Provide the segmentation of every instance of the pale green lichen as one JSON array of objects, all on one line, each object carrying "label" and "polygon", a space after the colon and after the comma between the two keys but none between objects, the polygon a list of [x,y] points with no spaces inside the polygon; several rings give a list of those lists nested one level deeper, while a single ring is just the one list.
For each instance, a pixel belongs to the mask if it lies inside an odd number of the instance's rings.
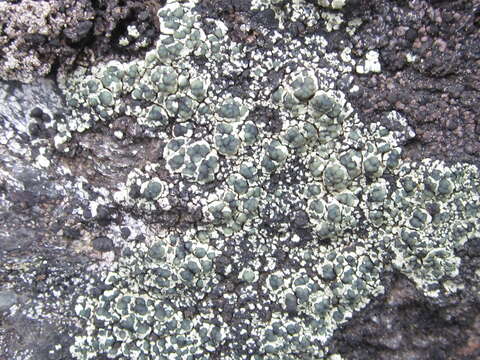
[{"label": "pale green lichen", "polygon": [[[342,91],[334,86],[339,78],[353,71],[350,61],[342,64],[340,55],[324,53],[324,38],[309,34],[303,43],[285,37],[283,48],[260,51],[229,41],[223,23],[206,18],[208,32],[201,24],[191,2],[179,3],[170,0],[159,12],[162,34],[155,49],[139,60],[126,64],[114,62],[68,80],[69,104],[76,109],[67,131],[82,131],[97,121],[108,121],[125,112],[150,131],[151,136],[164,144],[163,160],[130,172],[125,186],[113,196],[118,204],[149,210],[170,210],[169,191],[178,186],[190,205],[200,206],[204,220],[188,230],[166,230],[164,234],[147,238],[144,243],[128,244],[121,259],[105,276],[106,289],[100,296],[79,298],[76,311],[86,321],[86,333],[77,337],[71,350],[74,357],[91,360],[104,353],[110,358],[167,359],[209,358],[215,355],[225,359],[325,358],[327,341],[336,329],[383,291],[382,273],[393,268],[409,276],[426,295],[433,296],[454,290],[460,261],[454,252],[479,231],[477,221],[480,209],[480,183],[476,167],[461,164],[449,167],[438,161],[408,162],[401,160],[401,142],[412,135],[403,117],[393,112],[386,115],[398,126],[395,132],[374,123],[367,126],[360,121]],[[249,69],[251,77],[243,92],[233,88],[231,79]],[[279,68],[286,69],[279,86],[272,85],[264,75]],[[262,107],[274,112],[274,119],[264,118]],[[332,1],[322,5],[340,8],[342,1]],[[169,176],[158,177],[164,168]],[[321,56],[327,65],[317,64]]]}]

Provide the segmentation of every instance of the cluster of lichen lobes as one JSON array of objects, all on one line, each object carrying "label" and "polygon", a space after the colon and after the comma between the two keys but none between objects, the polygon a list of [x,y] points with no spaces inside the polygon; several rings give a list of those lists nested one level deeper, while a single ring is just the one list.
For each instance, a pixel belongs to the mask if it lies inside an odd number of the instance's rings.
[{"label": "cluster of lichen lobes", "polygon": [[[312,68],[306,51],[283,51],[282,57],[263,52],[251,55],[252,96],[228,93],[232,84],[222,79],[225,71],[236,71],[243,66],[243,48],[228,41],[222,23],[212,21],[211,32],[202,29],[190,3],[169,2],[159,12],[162,34],[156,48],[142,60],[127,64],[113,63],[70,82],[70,104],[84,115],[73,121],[69,131],[80,131],[88,127],[88,118],[107,120],[124,112],[155,131],[155,136],[165,143],[162,160],[172,179],[156,178],[157,163],[131,172],[124,189],[115,196],[117,202],[167,210],[169,188],[179,185],[192,203],[200,205],[205,222],[185,232],[168,231],[163,235],[127,247],[117,266],[105,275],[106,289],[100,296],[80,298],[75,310],[86,322],[86,334],[77,337],[71,353],[79,359],[91,359],[105,353],[109,358],[168,359],[210,358],[214,354],[226,359],[324,358],[326,341],[338,327],[382,291],[381,273],[392,266],[410,277],[428,296],[455,290],[459,263],[454,251],[478,231],[475,221],[480,212],[480,184],[474,167],[458,165],[450,168],[439,162],[406,163],[400,160],[399,139],[409,130],[397,113],[388,114],[405,131],[390,131],[376,124],[363,127],[342,92],[331,88],[338,76],[334,69]],[[256,85],[271,68],[285,66],[295,60],[298,65],[283,78],[280,87],[261,92]],[[276,130],[252,112],[258,104],[275,112],[282,123]],[[140,199],[130,195],[133,186],[139,188]],[[203,67],[196,67],[195,58],[202,57]],[[219,90],[210,84],[223,84]]]}]

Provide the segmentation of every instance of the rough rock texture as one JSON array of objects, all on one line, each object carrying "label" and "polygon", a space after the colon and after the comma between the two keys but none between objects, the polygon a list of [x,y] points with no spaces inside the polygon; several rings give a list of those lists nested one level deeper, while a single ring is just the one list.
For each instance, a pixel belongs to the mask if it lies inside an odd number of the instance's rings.
[{"label": "rough rock texture", "polygon": [[418,135],[406,147],[406,155],[416,160],[428,157],[440,158],[449,161],[469,161],[478,163],[480,126],[480,110],[478,106],[480,87],[480,24],[479,19],[480,1],[358,1],[349,8],[353,17],[361,17],[364,22],[352,39],[352,53],[360,57],[371,48],[379,50],[382,67],[382,74],[358,78],[357,83],[361,89],[353,103],[363,110],[365,119],[378,121],[382,111],[394,109],[406,115]]},{"label": "rough rock texture", "polygon": [[[195,355],[225,359],[248,353],[253,358],[406,359],[473,359],[479,357],[479,304],[478,169],[463,162],[478,164],[478,56],[478,2],[325,0],[292,2],[271,0],[217,1],[203,0],[192,9],[188,5],[163,7],[163,2],[71,2],[77,11],[64,11],[54,2],[13,1],[0,4],[14,21],[8,26],[11,55],[33,60],[4,75],[26,81],[52,70],[36,67],[35,58],[52,65],[62,87],[62,94],[50,80],[29,86],[11,82],[0,85],[0,230],[0,357],[9,359],[148,358]],[[52,14],[71,23],[74,30],[50,28],[47,39],[60,39],[60,48],[26,43],[23,35],[40,32],[39,22],[26,25],[28,16],[38,10],[48,28]],[[56,63],[80,65],[74,74],[56,70]],[[92,20],[92,26],[86,36],[77,25]],[[152,13],[163,8],[159,22]],[[154,44],[160,32],[162,42]]]},{"label": "rough rock texture", "polygon": [[367,310],[356,315],[347,326],[339,331],[332,342],[331,347],[345,359],[476,359],[480,354],[480,323],[478,298],[470,296],[464,293],[446,298],[441,301],[433,301],[419,293],[411,282],[400,276],[389,277],[389,290],[369,305]]},{"label": "rough rock texture", "polygon": [[6,80],[18,80],[24,82],[30,82],[41,77],[71,69],[74,64],[85,61],[90,63],[100,59],[104,60],[118,51],[125,56],[132,52],[137,54],[150,46],[157,34],[155,16],[161,1],[124,1],[120,0],[108,1],[74,0],[58,1],[47,1],[21,0],[19,1],[4,1],[0,3],[0,78]]},{"label": "rough rock texture", "polygon": [[[1,159],[0,236],[0,281],[1,285],[0,306],[0,357],[7,359],[51,359],[69,358],[70,336],[63,335],[76,332],[72,319],[73,311],[70,303],[84,291],[86,285],[82,278],[91,259],[72,250],[76,239],[86,235],[82,225],[73,213],[76,204],[84,202],[82,193],[75,187],[76,179],[55,171],[46,171],[32,160],[40,156],[41,162],[55,159],[51,153],[39,154],[31,142],[30,134],[35,133],[40,139],[37,144],[48,139],[48,131],[35,123],[30,123],[31,114],[38,116],[42,124],[52,116],[61,116],[62,107],[60,97],[55,92],[53,81],[44,81],[35,86],[14,84],[2,84],[0,88],[0,122],[2,137],[0,148]],[[38,104],[48,107],[49,114],[39,111]]]}]

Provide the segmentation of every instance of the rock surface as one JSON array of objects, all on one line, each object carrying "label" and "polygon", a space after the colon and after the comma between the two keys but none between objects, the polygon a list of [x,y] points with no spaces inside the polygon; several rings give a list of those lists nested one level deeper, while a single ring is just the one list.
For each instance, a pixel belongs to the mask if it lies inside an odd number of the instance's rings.
[{"label": "rock surface", "polygon": [[160,5],[160,1],[128,1],[116,0],[112,1],[70,0],[62,1],[58,0],[50,1],[19,0],[21,1],[2,1],[0,5],[0,77],[6,80],[18,80],[24,82],[31,82],[39,78],[71,70],[78,63],[104,60],[110,56],[120,53],[125,57],[140,53],[150,46],[157,35],[155,13]]},{"label": "rock surface", "polygon": [[[478,247],[479,166],[478,65],[478,1],[276,1],[272,0],[175,2],[151,1],[21,1],[0,3],[0,19],[12,19],[1,27],[0,78],[33,83],[1,82],[0,95],[0,358],[17,359],[157,358],[168,353],[226,359],[247,353],[253,358],[378,359],[474,359],[480,355]],[[57,81],[38,79],[46,74]]]}]

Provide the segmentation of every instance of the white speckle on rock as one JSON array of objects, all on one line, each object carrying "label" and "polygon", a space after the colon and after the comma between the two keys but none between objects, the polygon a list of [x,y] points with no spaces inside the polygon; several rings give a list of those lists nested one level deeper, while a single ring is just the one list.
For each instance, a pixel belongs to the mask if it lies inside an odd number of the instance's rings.
[{"label": "white speckle on rock", "polygon": [[356,66],[356,72],[360,74],[365,74],[373,72],[374,73],[380,73],[381,71],[381,65],[379,61],[379,56],[378,52],[371,50],[366,54],[365,59],[360,62],[360,64]]}]

